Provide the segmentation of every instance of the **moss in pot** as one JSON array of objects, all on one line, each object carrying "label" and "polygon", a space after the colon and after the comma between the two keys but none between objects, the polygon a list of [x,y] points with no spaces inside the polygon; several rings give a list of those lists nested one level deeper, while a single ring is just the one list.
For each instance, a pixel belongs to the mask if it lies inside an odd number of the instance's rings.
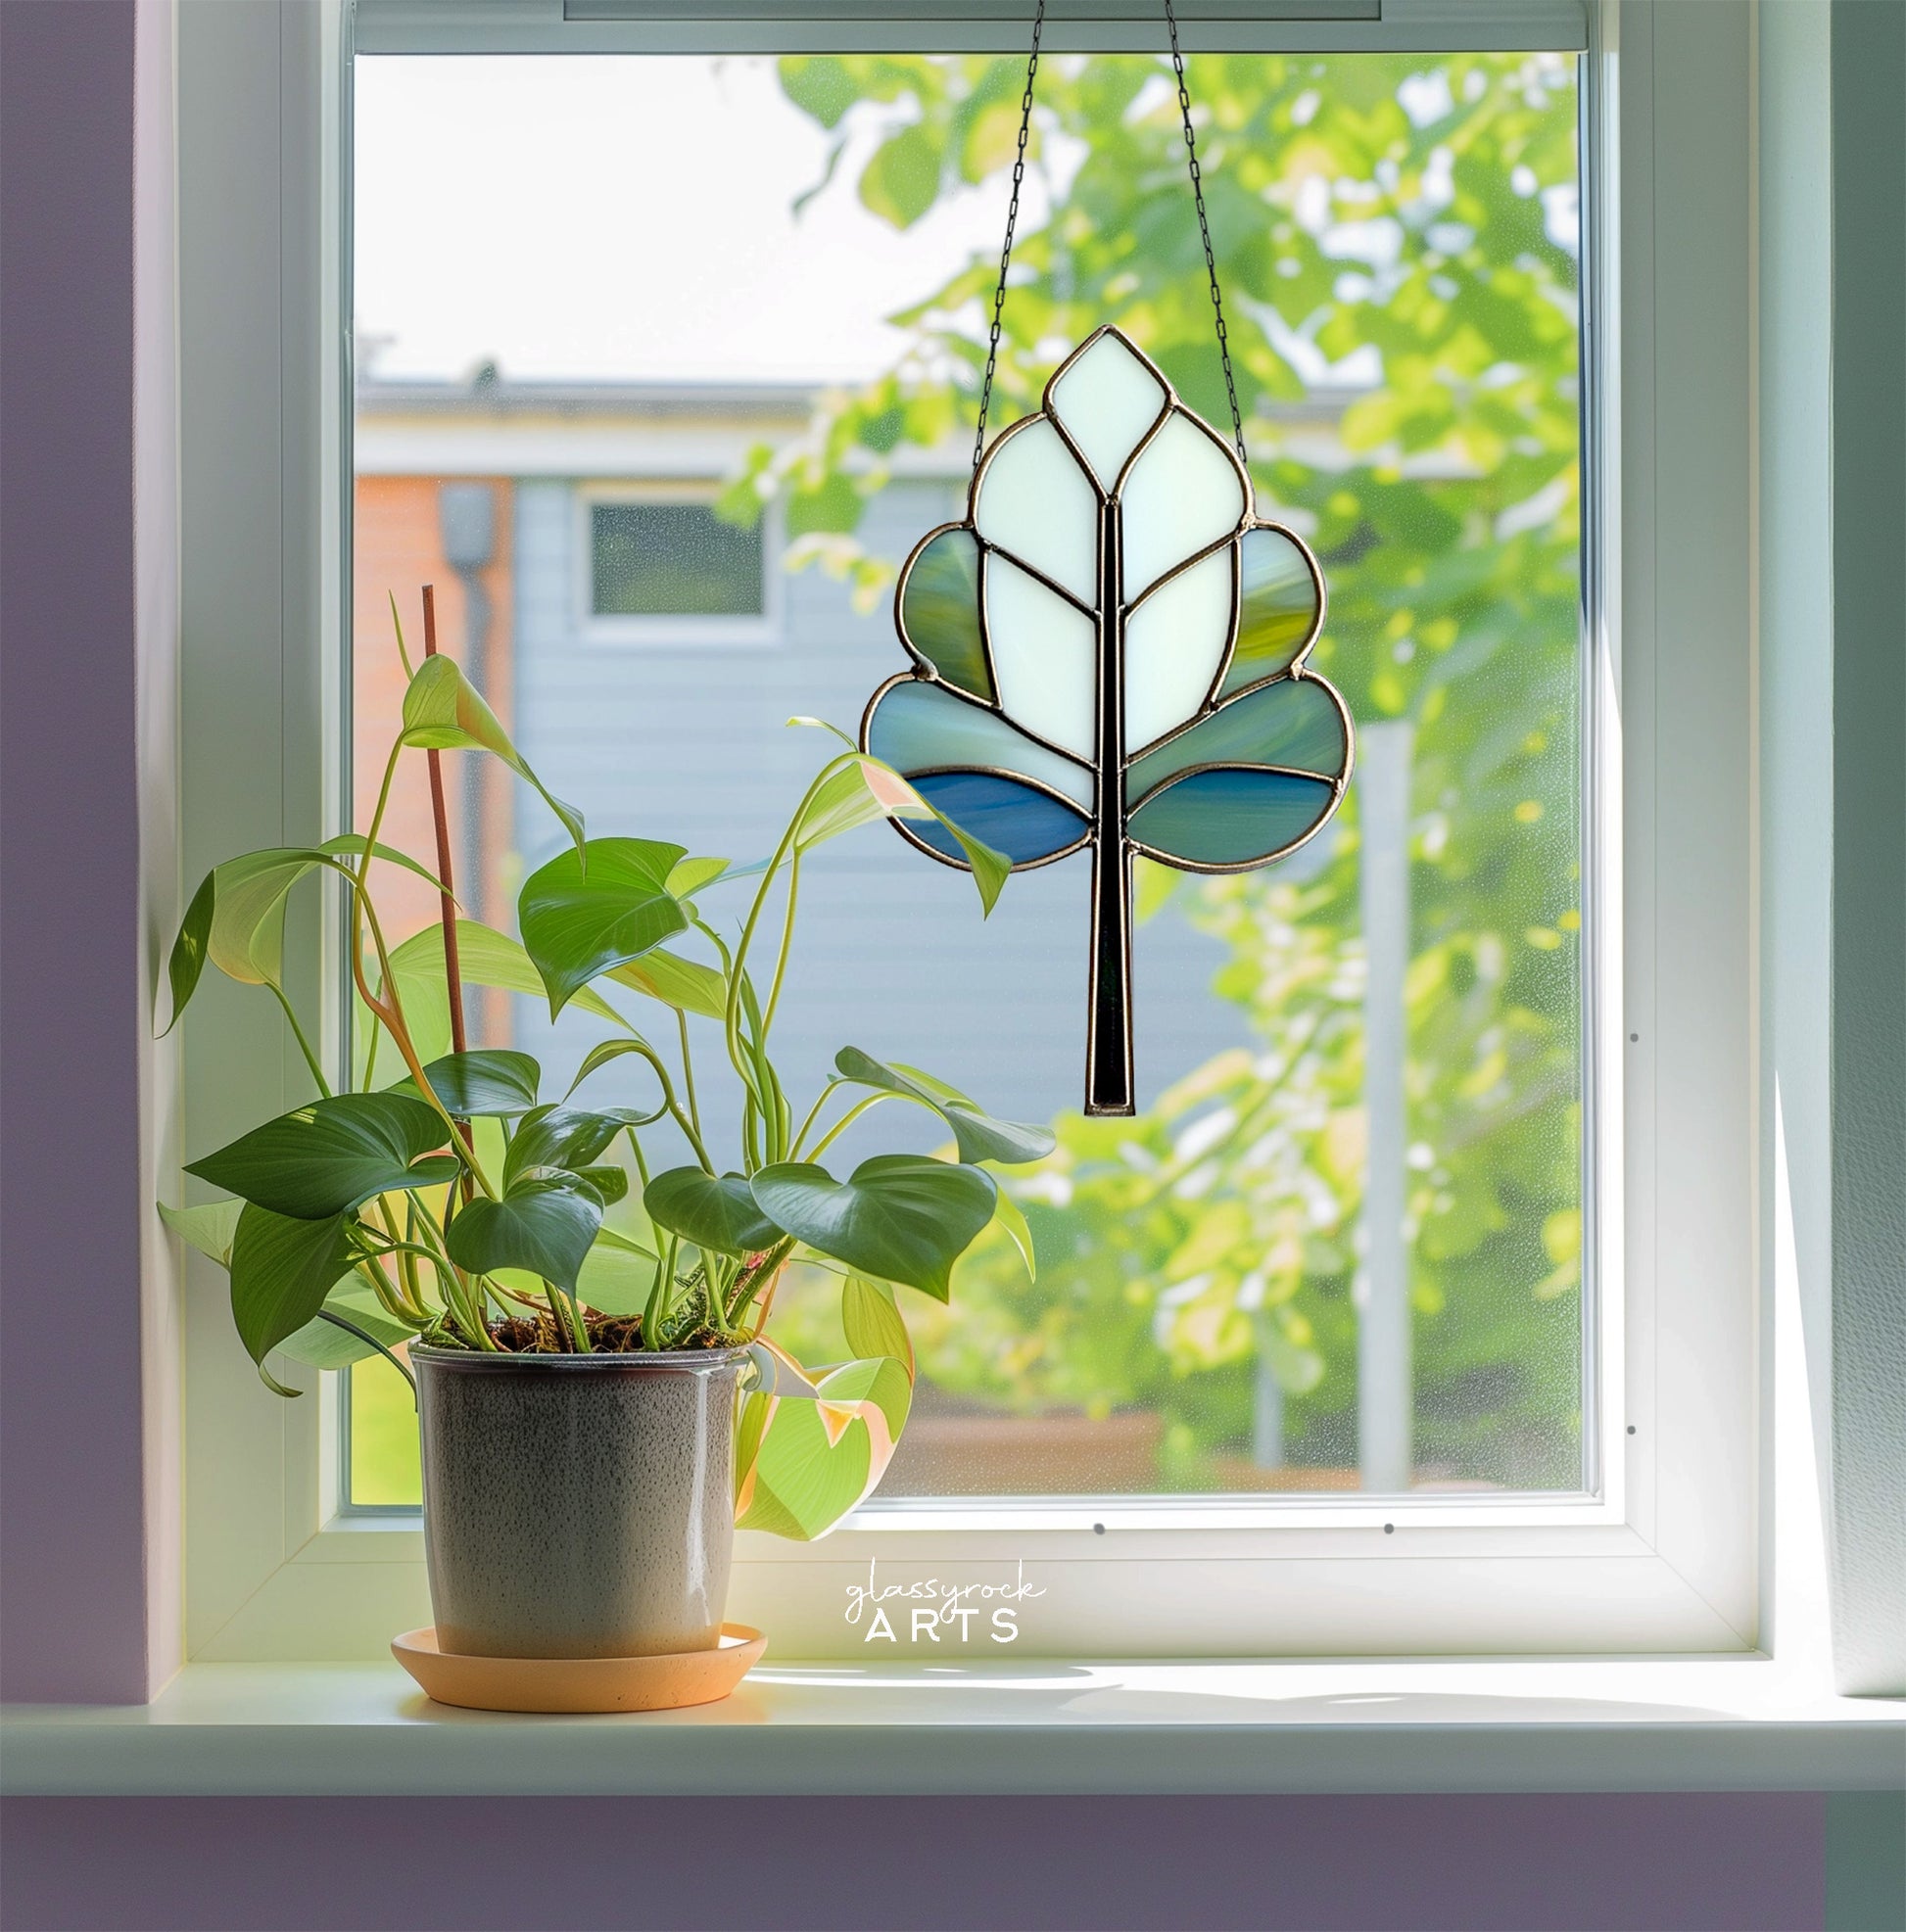
[{"label": "moss in pot", "polygon": [[[718,1644],[735,1524],[801,1539],[823,1534],[878,1484],[910,1408],[914,1368],[898,1290],[948,1299],[953,1262],[997,1218],[1032,1262],[1024,1226],[984,1164],[1039,1159],[1053,1145],[1046,1129],[997,1120],[933,1077],[843,1047],[822,1091],[797,1111],[769,1051],[792,941],[802,861],[822,842],[882,820],[935,818],[959,843],[989,912],[1009,864],[935,812],[902,778],[850,744],[820,766],[770,859],[739,867],[657,839],[586,837],[580,816],[549,795],[451,659],[431,653],[407,675],[402,725],[367,830],[311,847],[251,852],[213,869],[194,896],[169,959],[173,1024],[210,965],[277,998],[306,1057],[315,1097],[186,1167],[225,1198],[162,1213],[178,1234],[228,1270],[235,1326],[268,1389],[291,1397],[268,1357],[332,1369],[379,1352],[411,1378],[419,1401],[429,1580],[441,1648],[475,1656],[578,1659],[673,1655]],[[542,793],[571,843],[521,887],[517,939],[455,914],[438,759],[444,750],[498,758]],[[349,1080],[333,1081],[311,1047],[281,982],[282,934],[288,894],[313,876],[343,879],[361,1039]],[[602,1029],[564,1094],[548,1100],[535,1058],[462,1037],[463,986],[544,995],[551,1013],[583,1012]],[[793,1258],[836,1274],[850,1361],[804,1369],[769,1334],[777,1286]],[[957,1158],[882,1154],[838,1177],[823,1163],[841,1132],[872,1106],[897,1100],[932,1111],[952,1133]],[[401,766],[424,752],[438,827],[437,871],[379,840]],[[690,1016],[721,1027],[720,1076],[739,1085],[739,1145],[721,1161],[704,1139]],[[442,892],[442,924],[390,944],[369,884],[373,857],[429,878]],[[603,1067],[633,1057],[655,1090],[645,1108],[595,1106],[584,1092]]]}]

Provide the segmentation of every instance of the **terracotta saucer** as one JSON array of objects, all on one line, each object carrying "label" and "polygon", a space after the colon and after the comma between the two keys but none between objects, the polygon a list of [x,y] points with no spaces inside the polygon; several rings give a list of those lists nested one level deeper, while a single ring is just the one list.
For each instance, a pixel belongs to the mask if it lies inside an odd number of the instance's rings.
[{"label": "terracotta saucer", "polygon": [[716,1649],[666,1655],[587,1659],[521,1659],[448,1653],[439,1649],[434,1626],[405,1632],[391,1642],[394,1656],[433,1701],[474,1709],[535,1713],[603,1713],[653,1711],[715,1702],[729,1695],[763,1654],[767,1641],[759,1631],[739,1624],[725,1624]]}]

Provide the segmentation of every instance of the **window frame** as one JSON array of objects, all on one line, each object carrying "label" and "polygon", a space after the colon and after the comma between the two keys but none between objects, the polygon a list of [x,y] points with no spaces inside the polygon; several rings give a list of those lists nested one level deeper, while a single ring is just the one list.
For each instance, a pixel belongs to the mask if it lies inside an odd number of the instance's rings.
[{"label": "window frame", "polygon": [[[1594,1135],[1600,1156],[1591,1253],[1600,1268],[1601,1483],[1591,1494],[1478,1503],[1473,1497],[946,1501],[869,1508],[819,1546],[740,1536],[730,1614],[770,1626],[781,1655],[858,1655],[843,1593],[874,1559],[904,1576],[1027,1564],[1048,1593],[1019,1655],[1197,1655],[1744,1651],[1758,1642],[1761,1454],[1757,1265],[1751,551],[1750,167],[1751,42],[1748,11],[1667,0],[1588,0],[1583,201],[1599,232],[1586,249],[1585,351],[1600,376],[1584,443],[1590,753],[1604,800],[1591,864]],[[352,51],[581,51],[848,44],[883,32],[864,22],[775,22],[765,6],[683,4],[678,18],[566,27],[555,0],[419,8],[405,0],[320,0],[310,8],[186,0],[179,31],[187,877],[278,825],[287,844],[333,830],[344,790],[336,746],[348,678],[349,274],[342,248]],[[428,1613],[416,1518],[339,1513],[338,1404],[325,1393],[288,1404],[262,1392],[231,1337],[222,1280],[193,1257],[186,1297],[187,1655],[201,1661],[369,1656]],[[1386,0],[1381,21],[1298,22],[1268,3],[1244,22],[1186,21],[1186,46],[1555,46],[1563,0],[1507,0],[1492,9]],[[219,987],[186,1032],[186,1144],[202,1148],[299,1098],[298,1067],[269,1014]],[[922,47],[1004,44],[998,7],[888,6]],[[1152,46],[1151,23],[1060,21],[1056,45]],[[292,934],[310,1001],[337,914],[334,905]],[[326,1010],[326,1052],[342,1037],[343,1000]]]},{"label": "window frame", "polygon": [[713,504],[722,487],[719,477],[659,476],[585,479],[572,485],[573,541],[575,547],[575,620],[578,637],[587,645],[697,650],[713,646],[780,644],[784,637],[785,589],[774,560],[785,546],[783,507],[777,501],[765,505],[753,528],[759,540],[762,594],[760,613],[694,614],[691,613],[625,614],[597,612],[594,607],[594,512],[597,505],[644,501],[671,504]]}]

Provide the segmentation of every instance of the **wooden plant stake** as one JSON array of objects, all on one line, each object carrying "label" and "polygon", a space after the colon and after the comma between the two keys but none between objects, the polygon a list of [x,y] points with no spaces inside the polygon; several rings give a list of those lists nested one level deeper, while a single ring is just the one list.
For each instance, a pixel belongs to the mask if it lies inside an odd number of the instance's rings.
[{"label": "wooden plant stake", "polygon": [[[440,881],[442,887],[441,910],[453,1049],[459,1055],[467,1050],[451,850],[440,751],[429,748],[427,756]],[[437,655],[436,621],[433,584],[422,587],[424,651],[427,658]]]}]

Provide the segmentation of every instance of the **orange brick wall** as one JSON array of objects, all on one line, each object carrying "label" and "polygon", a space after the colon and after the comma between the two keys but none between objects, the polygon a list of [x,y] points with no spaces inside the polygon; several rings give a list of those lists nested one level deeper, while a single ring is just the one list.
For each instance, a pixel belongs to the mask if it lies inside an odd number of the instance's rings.
[{"label": "orange brick wall", "polygon": [[[463,584],[442,555],[437,477],[369,476],[357,479],[354,540],[353,727],[354,825],[367,830],[387,759],[400,727],[405,679],[394,636],[391,598],[394,593],[413,668],[423,656],[421,586],[434,584],[439,649],[468,667],[469,640]],[[445,751],[442,758],[455,886],[465,917],[511,928],[509,880],[499,877],[510,846],[510,790],[500,766],[481,759],[480,801],[487,865],[476,878],[463,877],[467,790],[464,764],[480,754]],[[480,575],[491,604],[487,658],[482,681],[490,706],[509,730],[512,686],[511,489],[507,480],[490,480],[496,491],[496,557]],[[412,750],[401,757],[380,838],[436,871],[437,860],[425,755]],[[373,869],[373,895],[392,944],[439,919],[439,902],[429,886],[396,867]],[[503,1019],[502,1002],[485,1002],[485,1021]],[[488,1044],[503,1042],[486,1023]]]}]

